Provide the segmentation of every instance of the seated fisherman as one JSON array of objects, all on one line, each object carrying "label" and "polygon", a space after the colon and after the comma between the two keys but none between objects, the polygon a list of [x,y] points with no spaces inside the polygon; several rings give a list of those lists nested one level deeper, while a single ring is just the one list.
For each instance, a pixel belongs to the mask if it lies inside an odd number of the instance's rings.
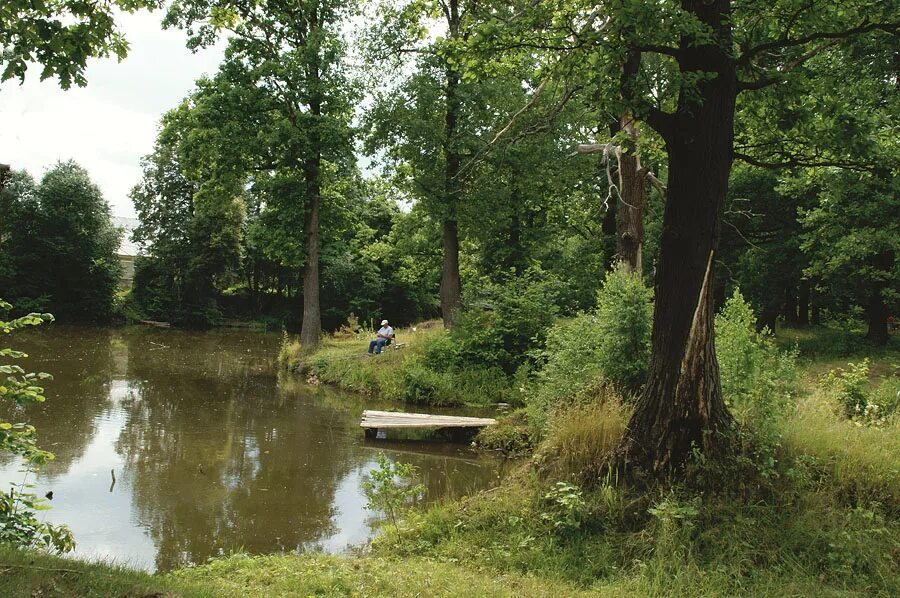
[{"label": "seated fisherman", "polygon": [[377,338],[371,341],[368,350],[368,354],[372,354],[374,349],[374,354],[380,354],[384,346],[388,344],[394,337],[394,331],[388,324],[388,320],[382,320],[380,328],[377,333]]}]

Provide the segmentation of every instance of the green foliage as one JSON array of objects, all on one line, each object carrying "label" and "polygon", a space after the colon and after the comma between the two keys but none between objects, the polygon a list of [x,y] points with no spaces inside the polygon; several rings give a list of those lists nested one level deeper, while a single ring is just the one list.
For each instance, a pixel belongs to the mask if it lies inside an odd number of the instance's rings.
[{"label": "green foliage", "polygon": [[362,481],[362,488],[367,500],[367,509],[380,511],[388,516],[396,532],[398,540],[402,542],[402,536],[397,517],[410,501],[418,499],[425,491],[424,485],[412,483],[416,475],[416,468],[410,464],[393,462],[383,453],[379,453],[377,460],[378,467],[369,472],[368,478]]},{"label": "green foliage", "polygon": [[[6,493],[0,493],[0,543],[25,548],[41,548],[58,552],[70,552],[74,547],[74,540],[67,526],[49,524],[38,519],[36,512],[47,508],[44,501],[25,489],[31,487],[24,481]],[[39,386],[40,381],[50,379],[51,375],[44,373],[29,373],[16,364],[0,364],[0,405],[5,413],[15,413],[20,409],[45,400],[43,387]],[[35,437],[35,427],[25,423],[7,421],[0,417],[0,453],[11,455],[22,460],[26,468],[26,476],[55,456],[51,453],[38,448]],[[7,320],[0,320],[0,333],[6,335],[26,327],[35,326],[54,320],[52,315],[32,313],[26,316]],[[19,359],[28,355],[10,348],[0,348],[0,358]],[[0,315],[11,309],[11,305],[0,299]]]},{"label": "green foliage", "polygon": [[770,332],[765,328],[761,333],[755,330],[756,317],[749,303],[745,301],[739,290],[735,289],[732,295],[725,303],[715,320],[716,342],[716,354],[719,365],[721,384],[726,403],[739,420],[756,425],[782,414],[785,407],[794,403],[799,389],[799,381],[796,367],[797,351],[779,351]]},{"label": "green foliage", "polygon": [[783,426],[790,408],[795,407],[799,389],[799,378],[796,364],[797,350],[780,351],[769,330],[756,331],[757,316],[736,288],[715,318],[716,352],[723,395],[726,403],[739,424],[734,440],[736,449],[732,459],[726,463],[712,463],[695,454],[701,477],[706,477],[714,486],[722,476],[741,480],[748,476],[770,482],[779,475]]},{"label": "green foliage", "polygon": [[869,338],[880,343],[887,340],[885,321],[889,311],[885,305],[896,305],[900,297],[893,282],[900,278],[900,260],[895,259],[900,252],[900,226],[895,219],[887,216],[900,210],[900,189],[897,177],[879,171],[875,175],[844,172],[822,173],[811,179],[801,179],[794,184],[809,185],[811,181],[820,184],[818,204],[802,214],[803,236],[803,249],[811,255],[811,261],[807,273],[821,280],[823,289],[831,295],[865,307],[869,324]]},{"label": "green foliage", "polygon": [[900,407],[900,382],[895,378],[891,378],[882,383],[878,389],[873,391],[870,384],[870,363],[868,357],[861,362],[848,364],[847,369],[840,368],[829,371],[820,382],[822,389],[844,417],[858,423],[868,425],[884,425]]},{"label": "green foliage", "polygon": [[17,173],[10,184],[0,192],[0,265],[0,287],[19,310],[53,311],[62,320],[104,321],[109,319],[112,313],[114,295],[122,269],[116,255],[121,234],[111,223],[109,206],[85,170],[73,161],[58,163],[48,170],[38,186],[27,174]]},{"label": "green foliage", "polygon": [[637,390],[646,378],[650,354],[650,336],[652,325],[652,290],[647,287],[639,274],[630,274],[620,265],[607,274],[603,286],[599,292],[596,313],[600,329],[599,365],[604,375],[612,384],[629,391]]},{"label": "green foliage", "polygon": [[569,483],[560,481],[555,484],[543,497],[549,508],[541,514],[541,518],[549,523],[554,530],[561,532],[578,529],[587,515],[587,508],[582,491],[579,487]]},{"label": "green foliage", "polygon": [[526,384],[530,417],[535,424],[542,428],[555,410],[577,403],[590,402],[605,395],[611,385],[614,390],[627,395],[637,390],[645,378],[649,361],[652,305],[652,294],[637,275],[630,274],[620,266],[606,274],[603,287],[598,293],[597,309],[593,312],[580,314],[549,329],[545,348],[537,353],[543,362],[532,383]]},{"label": "green foliage", "polygon": [[88,59],[114,55],[120,60],[125,58],[129,45],[117,27],[115,16],[118,11],[132,12],[141,8],[158,6],[159,0],[103,0],[87,3],[76,0],[52,0],[41,2],[26,0],[5,0],[0,11],[0,82],[15,78],[23,82],[28,67],[37,64],[42,66],[40,80],[56,76],[62,88],[67,89],[74,83],[80,87],[87,84],[84,74]]},{"label": "green foliage", "polygon": [[530,270],[520,277],[511,277],[502,284],[480,281],[477,291],[470,293],[466,301],[468,307],[458,318],[457,323],[447,337],[427,348],[427,363],[437,371],[473,368],[499,369],[511,376],[526,359],[529,349],[543,347],[545,335],[559,310],[557,301],[562,283],[551,275],[535,270]]}]

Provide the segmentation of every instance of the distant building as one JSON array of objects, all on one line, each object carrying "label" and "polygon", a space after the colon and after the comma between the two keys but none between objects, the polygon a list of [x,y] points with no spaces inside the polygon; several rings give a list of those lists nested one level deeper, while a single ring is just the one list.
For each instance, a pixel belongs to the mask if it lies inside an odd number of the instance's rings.
[{"label": "distant building", "polygon": [[132,239],[133,231],[139,225],[139,220],[135,218],[113,217],[112,220],[114,226],[123,230],[122,238],[117,252],[117,256],[122,267],[122,273],[119,284],[121,288],[130,289],[133,283],[135,267],[135,259],[139,254],[139,247]]}]

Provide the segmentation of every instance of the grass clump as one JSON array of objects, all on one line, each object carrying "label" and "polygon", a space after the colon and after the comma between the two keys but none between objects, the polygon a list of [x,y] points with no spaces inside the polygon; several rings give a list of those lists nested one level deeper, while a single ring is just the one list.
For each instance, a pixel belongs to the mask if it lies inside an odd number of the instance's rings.
[{"label": "grass clump", "polygon": [[609,459],[624,434],[630,412],[615,395],[609,395],[605,401],[573,406],[559,414],[552,422],[547,437],[535,455],[534,461],[546,475],[563,480],[574,480],[581,484],[593,485],[603,476]]},{"label": "grass clump", "polygon": [[518,409],[500,418],[495,426],[487,426],[481,429],[475,439],[476,446],[484,450],[496,451],[509,458],[518,458],[530,455],[534,448],[537,439],[535,430],[530,424],[525,409]]}]

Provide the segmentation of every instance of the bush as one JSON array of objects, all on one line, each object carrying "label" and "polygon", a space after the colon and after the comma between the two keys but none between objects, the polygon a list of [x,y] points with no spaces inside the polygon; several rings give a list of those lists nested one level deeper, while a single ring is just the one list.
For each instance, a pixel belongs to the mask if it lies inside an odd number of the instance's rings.
[{"label": "bush", "polygon": [[467,296],[465,310],[457,316],[457,321],[449,337],[432,345],[427,352],[427,364],[437,370],[465,369],[472,366],[501,369],[509,376],[526,360],[529,349],[542,347],[548,326],[558,313],[557,300],[562,285],[556,278],[535,270],[530,270],[518,277],[510,277],[503,285],[483,281],[478,284],[478,291]]},{"label": "bush", "polygon": [[721,384],[726,403],[739,421],[749,424],[757,424],[783,413],[786,406],[794,402],[799,389],[799,379],[796,365],[797,351],[779,351],[768,329],[758,333],[755,328],[756,316],[737,288],[715,318],[716,354],[719,365]]},{"label": "bush", "polygon": [[412,364],[402,369],[402,378],[403,382],[401,386],[402,400],[407,403],[429,405],[441,404],[448,393],[446,387],[447,377],[419,364]]},{"label": "bush", "polygon": [[483,427],[476,437],[475,443],[478,448],[485,450],[496,450],[505,456],[514,458],[528,455],[533,450],[535,440],[533,431],[529,424],[525,409],[518,409],[498,419],[497,425]]},{"label": "bush", "polygon": [[603,287],[598,294],[598,307],[594,313],[580,314],[570,320],[556,325],[548,331],[545,348],[539,355],[543,362],[534,382],[526,392],[530,418],[536,426],[543,427],[551,413],[561,407],[593,401],[598,395],[602,397],[610,390],[605,386],[612,385],[616,393],[627,395],[637,390],[645,378],[649,362],[652,309],[651,293],[641,281],[639,276],[627,273],[621,266],[608,273]]},{"label": "bush", "polygon": [[606,379],[621,390],[636,391],[646,379],[650,356],[652,321],[652,291],[644,284],[640,274],[629,274],[620,263],[616,268],[607,273],[603,286],[599,292],[596,312],[600,328],[599,365]]},{"label": "bush", "polygon": [[821,386],[829,399],[844,417],[860,424],[881,425],[894,415],[900,405],[900,382],[895,378],[887,379],[875,392],[869,389],[869,358],[859,363],[849,363],[846,370],[840,368],[832,370],[822,379]]},{"label": "bush", "polygon": [[788,406],[795,404],[799,388],[799,378],[796,363],[796,351],[780,351],[768,329],[756,332],[756,316],[737,288],[715,318],[716,354],[719,364],[721,385],[725,401],[740,425],[736,438],[737,458],[725,466],[734,468],[726,472],[718,470],[723,464],[705,464],[712,469],[707,474],[712,482],[724,475],[742,479],[751,478],[750,488],[762,489],[757,485],[763,480],[772,480],[778,477],[783,425]]}]

